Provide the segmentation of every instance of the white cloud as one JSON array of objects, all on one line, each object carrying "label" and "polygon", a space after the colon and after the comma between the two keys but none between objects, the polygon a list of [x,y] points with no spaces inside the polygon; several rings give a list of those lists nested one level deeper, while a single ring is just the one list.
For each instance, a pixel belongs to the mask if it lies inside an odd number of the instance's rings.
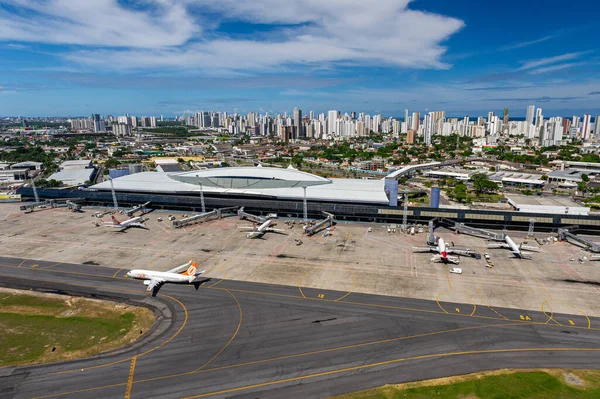
[{"label": "white cloud", "polygon": [[57,44],[147,48],[181,45],[188,41],[199,29],[187,12],[180,0],[138,0],[133,3],[138,8],[127,7],[115,0],[3,0],[2,2],[12,8],[0,8],[0,40]]},{"label": "white cloud", "polygon": [[[122,69],[172,68],[217,71],[229,73],[236,71],[268,71],[274,68],[280,70],[287,67],[326,67],[331,64],[380,65],[416,68],[449,68],[442,58],[446,50],[442,43],[465,25],[462,21],[441,15],[408,9],[410,0],[378,0],[376,5],[362,0],[256,0],[249,2],[234,0],[136,0],[137,8],[127,7],[114,0],[6,0],[10,4],[28,11],[27,15],[0,10],[0,40],[9,40],[97,46],[101,48],[77,50],[66,54],[68,60],[83,64]],[[198,25],[215,26],[214,15],[220,15],[217,19],[276,25],[274,31],[264,32],[252,39],[241,39],[210,31],[201,31]]]},{"label": "white cloud", "polygon": [[534,74],[534,75],[561,70],[577,66],[584,64],[585,63],[564,63],[566,64],[561,64],[540,68],[539,68],[529,71],[530,74]]},{"label": "white cloud", "polygon": [[559,62],[572,60],[580,57],[590,52],[591,51],[585,52],[578,52],[568,53],[552,57],[545,58],[532,60],[524,62],[522,66],[518,70],[526,70],[536,68],[541,66],[554,64]]},{"label": "white cloud", "polygon": [[522,48],[525,47],[540,43],[554,38],[558,36],[556,35],[549,35],[538,39],[527,41],[525,41],[506,46],[500,49],[500,51],[504,51]]}]

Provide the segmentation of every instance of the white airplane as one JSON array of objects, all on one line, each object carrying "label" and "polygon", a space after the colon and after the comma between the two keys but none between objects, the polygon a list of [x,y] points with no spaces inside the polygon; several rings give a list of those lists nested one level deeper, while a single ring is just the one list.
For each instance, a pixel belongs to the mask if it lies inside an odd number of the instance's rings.
[{"label": "white airplane", "polygon": [[504,235],[504,243],[494,243],[488,244],[488,248],[492,249],[497,248],[506,248],[510,250],[515,256],[522,259],[526,259],[526,255],[530,255],[532,253],[523,251],[523,250],[532,251],[539,251],[539,247],[530,246],[522,244],[518,245],[507,235]]},{"label": "white airplane", "polygon": [[144,222],[144,218],[140,216],[136,217],[120,222],[116,219],[114,215],[111,215],[112,223],[108,223],[103,221],[104,226],[109,227],[117,228],[122,231],[132,227],[146,228]]},{"label": "white airplane", "polygon": [[159,290],[164,283],[186,284],[192,284],[197,291],[199,287],[207,279],[199,280],[197,279],[206,271],[196,272],[197,264],[191,260],[185,264],[164,272],[149,270],[134,269],[128,272],[126,276],[136,279],[140,279],[144,280],[144,284],[148,286],[147,291],[152,292],[152,296],[156,296]]},{"label": "white airplane", "polygon": [[252,231],[247,234],[247,238],[258,238],[262,237],[265,233],[270,232],[285,234],[283,230],[272,228],[277,224],[271,219],[267,220],[258,227],[254,226],[247,226],[237,227],[241,231]]},{"label": "white airplane", "polygon": [[437,246],[432,246],[412,247],[413,252],[433,252],[438,254],[433,256],[431,260],[435,262],[448,263],[459,264],[460,260],[458,256],[450,256],[447,254],[468,255],[472,255],[471,251],[456,248],[448,246],[441,237],[437,237]]}]

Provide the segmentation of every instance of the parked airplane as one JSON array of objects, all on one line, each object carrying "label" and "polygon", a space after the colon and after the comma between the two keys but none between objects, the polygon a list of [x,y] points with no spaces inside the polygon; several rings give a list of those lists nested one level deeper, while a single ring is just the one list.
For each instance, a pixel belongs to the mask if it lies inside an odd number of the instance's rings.
[{"label": "parked airplane", "polygon": [[507,235],[504,235],[504,243],[494,243],[488,244],[488,248],[492,249],[497,248],[506,248],[510,250],[517,258],[525,259],[526,255],[530,255],[532,253],[523,251],[523,250],[532,251],[539,251],[539,247],[530,246],[522,244],[518,245]]},{"label": "parked airplane", "polygon": [[250,230],[251,232],[247,234],[247,238],[258,238],[262,237],[265,233],[270,232],[285,234],[283,230],[272,228],[277,224],[271,219],[267,220],[258,227],[254,226],[247,226],[237,227],[241,231],[246,231]]},{"label": "parked airplane", "polygon": [[142,216],[136,217],[120,222],[116,219],[114,215],[110,217],[112,218],[112,223],[107,223],[102,220],[103,224],[107,227],[111,227],[119,229],[122,231],[132,227],[145,228],[144,219]]},{"label": "parked airplane", "polygon": [[[431,245],[427,246],[417,247],[413,247],[413,252],[432,252],[437,253],[432,259],[432,261],[437,262],[459,264],[460,260],[459,257],[460,255],[465,256],[470,256],[474,257],[478,259],[482,256],[473,250],[467,249],[462,249],[448,246],[442,238],[438,236],[436,246]],[[449,256],[449,254],[455,254],[459,256]]]},{"label": "parked airplane", "polygon": [[187,284],[194,285],[195,289],[198,290],[199,286],[208,279],[199,280],[198,278],[206,271],[196,272],[197,264],[191,260],[185,264],[164,272],[149,270],[134,269],[128,272],[126,276],[136,279],[140,279],[144,280],[144,284],[148,286],[147,291],[152,291],[152,296],[156,296],[161,287],[164,283]]}]

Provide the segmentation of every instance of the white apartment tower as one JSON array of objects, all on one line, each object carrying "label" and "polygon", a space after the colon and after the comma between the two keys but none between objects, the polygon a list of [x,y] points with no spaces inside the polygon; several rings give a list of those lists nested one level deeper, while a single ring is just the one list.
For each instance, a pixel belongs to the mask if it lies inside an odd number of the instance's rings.
[{"label": "white apartment tower", "polygon": [[328,129],[327,134],[329,135],[333,135],[335,131],[339,136],[339,132],[336,132],[336,122],[338,118],[338,111],[334,110],[329,110],[328,113]]},{"label": "white apartment tower", "polygon": [[530,105],[527,107],[526,118],[526,122],[529,124],[533,124],[534,120],[535,112],[535,105]]}]

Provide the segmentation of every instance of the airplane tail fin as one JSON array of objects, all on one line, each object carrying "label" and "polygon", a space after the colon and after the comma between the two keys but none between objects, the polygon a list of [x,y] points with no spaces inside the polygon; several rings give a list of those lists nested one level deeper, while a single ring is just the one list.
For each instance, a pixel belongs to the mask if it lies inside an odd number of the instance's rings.
[{"label": "airplane tail fin", "polygon": [[195,275],[197,267],[197,262],[193,262],[185,272],[181,274],[192,277],[195,277]]},{"label": "airplane tail fin", "polygon": [[112,215],[111,218],[114,224],[116,225],[120,225],[121,223],[116,219],[114,215]]}]

